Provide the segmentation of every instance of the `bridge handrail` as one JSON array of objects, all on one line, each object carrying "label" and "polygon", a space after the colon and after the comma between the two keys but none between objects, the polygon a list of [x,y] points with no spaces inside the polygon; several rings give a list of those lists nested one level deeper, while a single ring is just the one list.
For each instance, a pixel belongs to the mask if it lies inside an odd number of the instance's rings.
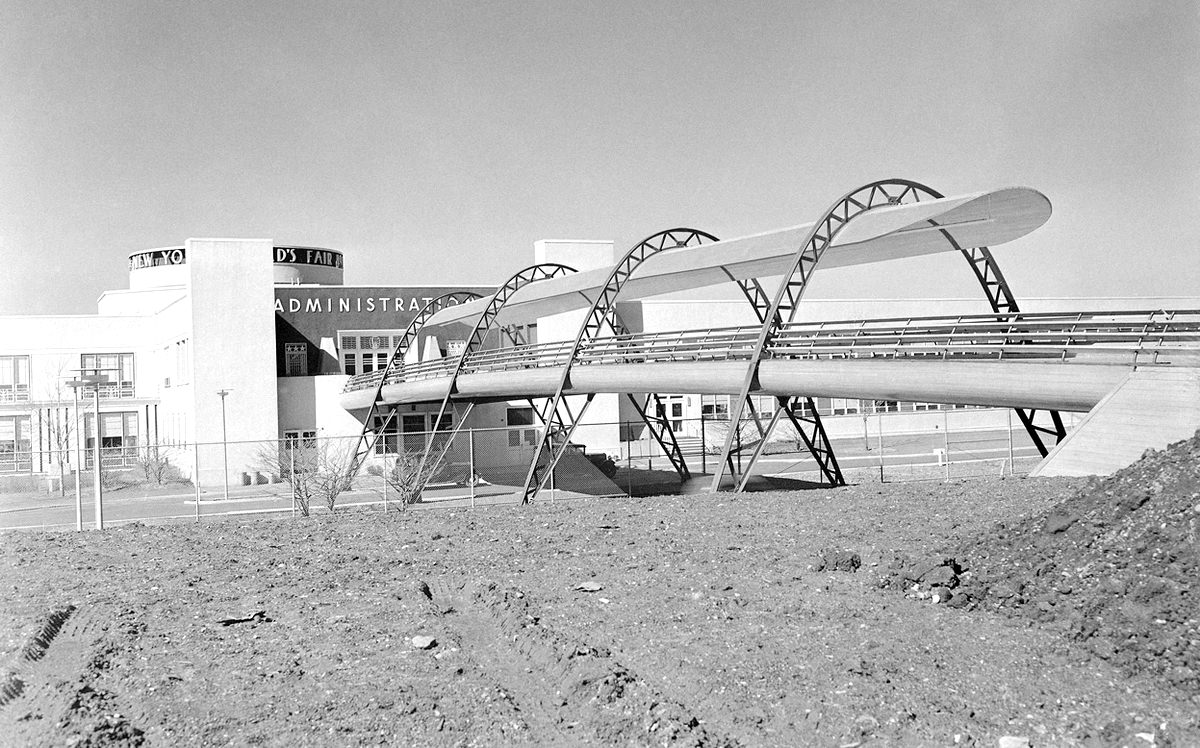
[{"label": "bridge handrail", "polygon": [[[1172,348],[1194,343],[1200,348],[1200,310],[1138,310],[1134,311],[963,315],[791,323],[783,326],[767,350],[771,357],[876,357],[880,356],[1027,357],[1070,359],[1082,351],[1134,353],[1150,348]],[[755,325],[626,335],[598,338],[580,352],[575,365],[663,362],[686,360],[744,360],[751,352],[760,328]],[[475,352],[464,362],[463,373],[563,366],[572,346],[568,341],[556,341]],[[389,374],[387,384],[446,376],[455,361],[450,357],[405,365]],[[348,380],[346,393],[378,385],[381,372],[372,372]]]}]

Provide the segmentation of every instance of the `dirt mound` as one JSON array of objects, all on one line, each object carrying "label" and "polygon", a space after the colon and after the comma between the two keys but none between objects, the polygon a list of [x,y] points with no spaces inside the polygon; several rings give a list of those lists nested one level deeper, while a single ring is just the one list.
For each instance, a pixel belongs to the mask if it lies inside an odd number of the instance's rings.
[{"label": "dirt mound", "polygon": [[998,523],[988,532],[943,557],[915,560],[898,558],[891,568],[891,582],[902,585],[912,594],[971,609],[993,609],[1028,617],[1039,623],[1060,629],[1100,657],[1134,672],[1158,675],[1200,700],[1200,432],[1195,437],[1144,455],[1137,463],[1108,478],[1092,482],[1048,511],[1017,522]]}]

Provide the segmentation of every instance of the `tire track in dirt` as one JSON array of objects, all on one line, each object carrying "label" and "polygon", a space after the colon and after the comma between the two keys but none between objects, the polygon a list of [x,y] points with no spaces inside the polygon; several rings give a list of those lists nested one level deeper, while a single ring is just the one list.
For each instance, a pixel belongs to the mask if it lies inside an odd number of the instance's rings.
[{"label": "tire track in dirt", "polygon": [[495,583],[468,583],[457,587],[438,580],[432,585],[420,585],[440,623],[460,642],[462,655],[473,663],[484,675],[500,684],[518,705],[536,740],[553,744],[653,744],[720,748],[738,746],[738,741],[707,728],[682,704],[669,700],[614,657],[611,651],[573,639],[542,623],[526,596],[518,589],[500,589]]},{"label": "tire track in dirt", "polygon": [[97,608],[66,605],[50,612],[37,632],[25,646],[3,685],[3,698],[0,702],[0,732],[18,745],[55,745],[64,744],[137,746],[144,742],[143,731],[133,725],[117,708],[117,700],[114,695],[96,687],[96,681],[107,667],[115,646],[107,637],[109,629]]},{"label": "tire track in dirt", "polygon": [[0,708],[2,708],[22,695],[27,684],[20,674],[21,665],[42,659],[50,645],[61,630],[64,624],[76,610],[75,605],[67,605],[51,612],[42,623],[38,630],[20,651],[16,667],[12,668],[3,676],[3,683],[0,687]]}]

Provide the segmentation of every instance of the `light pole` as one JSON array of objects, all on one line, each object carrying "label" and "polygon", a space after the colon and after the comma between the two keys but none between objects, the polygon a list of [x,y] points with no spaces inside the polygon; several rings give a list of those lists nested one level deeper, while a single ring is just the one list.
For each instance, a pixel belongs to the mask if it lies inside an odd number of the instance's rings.
[{"label": "light pole", "polygon": [[[100,434],[101,428],[99,399],[100,395],[100,386],[109,383],[109,376],[101,374],[82,375],[78,380],[72,380],[67,383],[75,392],[76,408],[76,418],[78,422],[78,387],[92,387],[94,399],[94,422],[93,426],[95,443],[94,448],[93,481],[94,486],[95,518],[96,529],[103,530],[102,486],[101,479],[102,455]],[[82,501],[79,486],[78,471],[76,476],[77,498],[77,530],[82,530]],[[77,459],[81,460],[78,467],[82,469],[82,461],[78,456],[78,440],[77,442]]]},{"label": "light pole", "polygon": [[216,392],[221,397],[222,427],[223,465],[223,496],[225,501],[229,500],[228,486],[229,482],[227,448],[226,425],[226,416],[225,399],[232,391],[232,389],[222,389]]},{"label": "light pole", "polygon": [[69,380],[66,385],[72,389],[74,398],[75,440],[75,484],[76,506],[76,531],[82,531],[82,503],[80,474],[83,466],[82,449],[82,436],[80,428],[79,407],[79,395],[78,388],[85,384],[79,380]]}]

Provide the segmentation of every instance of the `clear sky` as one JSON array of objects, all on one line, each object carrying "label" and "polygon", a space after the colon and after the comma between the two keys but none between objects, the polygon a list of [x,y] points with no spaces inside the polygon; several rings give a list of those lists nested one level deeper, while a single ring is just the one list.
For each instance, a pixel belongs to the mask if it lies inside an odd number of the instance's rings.
[{"label": "clear sky", "polygon": [[[683,224],[731,237],[807,222],[844,192],[879,177],[908,177],[952,194],[1012,185],[1036,187],[1051,199],[1055,214],[1042,230],[996,251],[1018,295],[1200,295],[1200,4],[1193,2],[834,3],[830,2],[409,2],[0,0],[0,313],[92,313],[101,290],[127,287],[127,253],[208,236],[264,237],[345,251],[348,284],[496,283],[532,260],[532,242],[544,238],[614,239],[621,249],[660,229]],[[920,286],[918,269],[898,267],[863,278],[863,286],[905,297]],[[948,296],[971,292],[966,266],[932,272]],[[854,277],[842,275],[822,295],[853,296]]]}]

